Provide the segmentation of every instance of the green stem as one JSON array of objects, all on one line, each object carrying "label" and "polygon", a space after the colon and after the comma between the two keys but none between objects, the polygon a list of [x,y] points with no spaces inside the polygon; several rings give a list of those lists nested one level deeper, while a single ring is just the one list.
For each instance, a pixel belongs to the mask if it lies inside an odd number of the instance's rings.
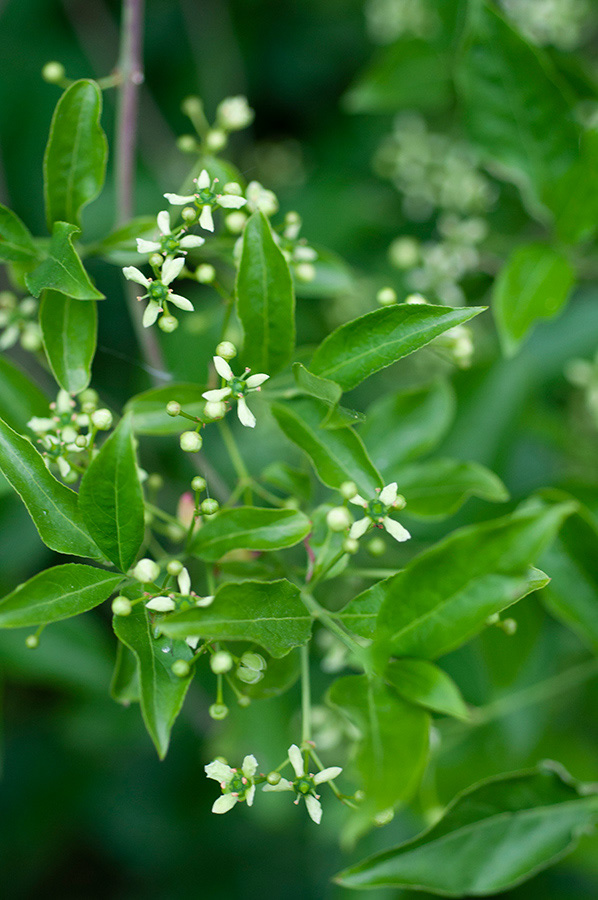
[{"label": "green stem", "polygon": [[309,645],[305,644],[300,648],[301,656],[301,679],[302,701],[302,742],[311,742],[311,693],[309,663]]},{"label": "green stem", "polygon": [[218,426],[237,476],[241,482],[245,483],[244,494],[244,501],[246,505],[252,505],[253,499],[251,485],[252,479],[250,474],[239,451],[232,432],[225,419],[218,420]]},{"label": "green stem", "polygon": [[[326,782],[330,787],[335,795],[341,802],[350,807],[356,809],[357,805],[344,795],[338,788],[333,780]],[[321,771],[325,768],[315,750],[310,749],[310,754],[320,771]]]},{"label": "green stem", "polygon": [[372,674],[373,670],[369,655],[365,649],[339,625],[335,622],[331,614],[319,604],[313,596],[308,592],[304,590],[301,593],[301,599],[306,607],[314,617],[320,621],[330,631],[335,634],[358,660],[366,673]]}]

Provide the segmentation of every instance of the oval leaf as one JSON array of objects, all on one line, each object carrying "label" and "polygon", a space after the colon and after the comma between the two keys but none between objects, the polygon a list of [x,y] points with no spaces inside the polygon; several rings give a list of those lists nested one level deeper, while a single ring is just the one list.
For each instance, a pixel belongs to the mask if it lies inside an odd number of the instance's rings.
[{"label": "oval leaf", "polygon": [[391,661],[384,672],[384,678],[396,691],[404,699],[435,712],[461,719],[470,719],[469,711],[459,689],[450,676],[432,662],[422,659],[404,658]]},{"label": "oval leaf", "polygon": [[453,309],[449,307],[406,303],[376,310],[343,325],[330,334],[316,350],[309,367],[313,373],[336,382],[346,391],[355,387],[371,375],[424,346],[450,328],[465,322],[483,311],[482,307]]},{"label": "oval leaf", "polygon": [[95,354],[97,334],[97,308],[94,302],[83,303],[72,299],[56,291],[48,290],[43,293],[40,311],[40,322],[45,350],[53,373],[60,386],[70,394],[77,394],[87,387],[91,379],[91,365]]},{"label": "oval leaf", "polygon": [[232,550],[243,549],[264,551],[281,549],[295,545],[309,534],[311,527],[310,521],[303,513],[293,510],[243,507],[233,509],[223,510],[203,524],[194,537],[190,550],[196,556],[207,561],[217,561],[226,553]]},{"label": "oval leaf", "polygon": [[5,358],[0,355],[0,418],[6,422],[10,427],[18,431],[25,430],[28,422],[34,416],[44,417],[48,415],[48,400],[39,388],[28,378],[26,374]]},{"label": "oval leaf", "polygon": [[63,222],[55,222],[47,258],[40,263],[25,279],[29,289],[35,297],[39,297],[43,290],[50,289],[58,291],[73,299],[82,300],[96,300],[105,298],[92,284],[72,243],[73,236],[81,231],[76,226]]},{"label": "oval leaf", "polygon": [[129,417],[125,416],[91,463],[82,480],[79,495],[79,510],[90,533],[100,548],[113,563],[123,571],[127,571],[134,560],[143,540],[144,528],[144,507],[142,491],[138,474],[133,436]]},{"label": "oval leaf", "polygon": [[0,203],[0,259],[25,264],[33,264],[37,260],[38,254],[29,231],[16,214]]},{"label": "oval leaf", "polygon": [[195,636],[207,639],[253,641],[263,646],[273,657],[282,657],[292,649],[307,642],[311,633],[311,617],[300,599],[299,588],[284,579],[271,582],[248,581],[223,585],[217,592],[211,605],[204,608],[197,607],[190,610],[169,615],[160,620],[159,631],[170,637],[183,639],[189,636]]},{"label": "oval leaf", "polygon": [[471,495],[491,502],[505,502],[509,497],[508,491],[500,479],[486,467],[474,462],[461,462],[456,460],[441,458],[436,458],[407,466],[394,472],[401,493],[407,500],[407,514],[423,518],[440,519],[454,514]]},{"label": "oval leaf", "polygon": [[0,628],[10,628],[42,625],[77,615],[93,608],[108,598],[122,580],[122,576],[107,572],[104,570],[81,564],[66,564],[47,569],[18,587],[8,595],[0,600]]}]

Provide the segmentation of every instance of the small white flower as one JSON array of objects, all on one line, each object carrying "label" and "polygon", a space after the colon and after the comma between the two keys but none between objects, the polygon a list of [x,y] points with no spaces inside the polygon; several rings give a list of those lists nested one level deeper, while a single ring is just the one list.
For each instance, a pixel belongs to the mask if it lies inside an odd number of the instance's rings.
[{"label": "small white flower", "polygon": [[196,235],[184,234],[184,229],[172,230],[169,211],[161,211],[157,217],[157,223],[160,234],[160,240],[150,241],[140,238],[136,239],[138,252],[143,254],[156,253],[161,253],[167,256],[174,256],[183,251],[197,248],[205,244],[205,239]]},{"label": "small white flower", "polygon": [[251,109],[245,96],[234,96],[225,98],[218,106],[216,112],[216,117],[217,121],[223,129],[230,131],[242,129],[250,125],[254,118],[254,111]]},{"label": "small white flower", "polygon": [[230,810],[236,803],[245,801],[249,807],[253,804],[255,793],[254,777],[258,766],[256,758],[252,755],[247,755],[244,759],[240,770],[236,768],[232,768],[219,760],[215,760],[205,766],[206,776],[220,783],[222,794],[214,803],[212,807],[212,813],[222,814]]},{"label": "small white flower", "polygon": [[384,529],[396,540],[400,542],[408,540],[412,535],[401,525],[390,517],[389,513],[394,510],[404,508],[406,504],[403,496],[397,493],[397,483],[393,482],[385,486],[380,492],[379,496],[369,501],[357,494],[350,499],[350,503],[362,507],[366,513],[365,517],[354,522],[349,531],[349,536],[354,539],[359,539],[373,525]]},{"label": "small white flower", "polygon": [[195,597],[195,605],[198,607],[207,607],[211,605],[214,599],[214,595],[210,595],[203,597]]},{"label": "small white flower", "polygon": [[176,609],[176,602],[172,598],[165,596],[157,596],[146,602],[145,606],[149,609],[158,612],[170,612]]},{"label": "small white flower", "polygon": [[301,798],[305,800],[307,811],[311,818],[316,824],[320,824],[322,813],[322,809],[316,787],[320,784],[334,780],[342,771],[342,767],[328,767],[313,775],[308,772],[303,756],[299,747],[293,743],[288,751],[289,760],[295,772],[296,778],[292,782],[282,777],[277,784],[266,783],[262,789],[266,792],[293,791],[297,796],[294,802],[298,804]]},{"label": "small white flower", "polygon": [[266,373],[249,375],[249,369],[241,376],[235,376],[228,362],[220,356],[215,356],[213,360],[216,371],[228,384],[223,388],[206,391],[201,395],[209,402],[221,402],[228,399],[237,400],[237,412],[240,422],[247,427],[255,427],[256,421],[255,417],[249,408],[245,398],[248,393],[260,390],[262,384],[270,378]]},{"label": "small white flower", "polygon": [[186,596],[190,595],[191,587],[191,581],[189,573],[187,569],[183,567],[177,578],[179,590],[180,593]]},{"label": "small white flower", "polygon": [[276,196],[272,191],[265,189],[258,181],[253,181],[248,184],[245,194],[247,199],[247,208],[252,212],[260,210],[267,216],[272,216],[279,210],[279,204]]},{"label": "small white flower", "polygon": [[188,205],[193,204],[200,212],[199,225],[206,230],[214,231],[212,210],[217,207],[239,209],[247,203],[246,199],[234,193],[216,192],[217,179],[211,180],[208,172],[205,168],[195,180],[196,188],[196,193],[189,195],[181,195],[169,193],[163,195],[173,206]]},{"label": "small white flower", "polygon": [[167,303],[171,303],[182,310],[193,311],[194,307],[189,300],[173,292],[169,285],[177,278],[186,263],[183,257],[173,258],[167,257],[162,266],[160,279],[147,278],[140,270],[133,266],[123,267],[123,273],[125,278],[146,288],[146,293],[137,299],[150,298],[143,317],[143,327],[148,327],[155,322],[160,312],[164,310]]}]

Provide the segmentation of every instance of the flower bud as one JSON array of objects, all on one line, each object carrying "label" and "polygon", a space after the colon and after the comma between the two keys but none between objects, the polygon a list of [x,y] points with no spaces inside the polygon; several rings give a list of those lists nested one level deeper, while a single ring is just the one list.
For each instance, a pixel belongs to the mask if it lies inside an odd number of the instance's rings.
[{"label": "flower bud", "polygon": [[202,512],[206,515],[214,515],[219,509],[219,505],[218,501],[212,498],[206,498],[201,504],[200,508]]},{"label": "flower bud", "polygon": [[233,234],[240,234],[244,229],[247,218],[245,214],[240,210],[229,213],[225,218],[225,224],[227,229]]},{"label": "flower bud", "polygon": [[190,117],[194,116],[203,115],[203,104],[201,100],[198,96],[192,95],[184,99],[181,104],[181,109],[184,114]]},{"label": "flower bud", "polygon": [[42,340],[35,324],[31,326],[26,326],[20,337],[21,346],[26,350],[30,352],[35,352],[41,348],[42,344]]},{"label": "flower bud", "polygon": [[198,266],[195,272],[196,279],[199,283],[206,284],[212,283],[216,276],[216,270],[212,265],[205,263]]},{"label": "flower bud", "polygon": [[64,444],[70,444],[74,442],[77,438],[78,434],[75,428],[71,426],[65,426],[61,431],[61,437]]},{"label": "flower bud", "polygon": [[397,301],[397,295],[393,288],[389,287],[381,289],[377,292],[376,299],[379,305],[384,306],[389,306],[395,304]]},{"label": "flower bud", "polygon": [[296,264],[294,268],[296,278],[303,283],[311,283],[316,277],[316,270],[313,264],[309,262],[301,262]]},{"label": "flower bud", "polygon": [[391,243],[388,253],[390,262],[397,268],[402,269],[406,269],[413,268],[419,262],[420,254],[418,241],[410,237],[400,237]]},{"label": "flower bud", "polygon": [[190,153],[197,152],[199,148],[197,141],[193,135],[184,134],[178,137],[176,144],[179,150],[184,153]]},{"label": "flower bud", "polygon": [[63,481],[67,484],[74,484],[78,479],[78,475],[75,470],[71,469],[63,475]]},{"label": "flower bud", "polygon": [[245,652],[241,657],[240,661],[243,666],[257,671],[261,671],[265,669],[267,665],[266,660],[259,654],[252,652]]},{"label": "flower bud", "polygon": [[179,659],[174,661],[171,667],[173,674],[180,678],[184,678],[188,676],[191,672],[191,668],[188,662],[182,659]]},{"label": "flower bud", "polygon": [[178,576],[182,571],[184,567],[181,561],[176,559],[174,559],[169,561],[166,568],[169,575],[174,576]]},{"label": "flower bud", "polygon": [[327,524],[331,531],[336,532],[341,532],[349,528],[352,522],[352,518],[350,512],[344,507],[340,506],[332,509],[328,512],[326,518]]},{"label": "flower bud", "polygon": [[263,677],[263,673],[257,670],[240,666],[235,673],[238,679],[247,684],[253,684],[259,682]]},{"label": "flower bud", "polygon": [[207,484],[205,479],[201,476],[195,476],[191,482],[191,486],[194,491],[198,492],[202,492],[206,488]]},{"label": "flower bud", "polygon": [[25,642],[26,647],[30,649],[36,649],[39,645],[39,636],[36,634],[31,634],[26,637]]},{"label": "flower bud", "polygon": [[132,605],[130,600],[124,596],[117,596],[112,602],[111,607],[113,614],[117,616],[129,616],[132,610]]},{"label": "flower bud", "polygon": [[237,697],[237,701],[238,705],[244,708],[248,707],[251,703],[251,698],[245,695],[240,695]]},{"label": "flower bud", "polygon": [[227,717],[229,710],[227,706],[223,704],[214,703],[209,708],[209,716],[215,720],[222,720]]},{"label": "flower bud", "polygon": [[147,481],[147,485],[150,490],[155,491],[159,491],[163,487],[164,483],[162,476],[158,473],[153,473],[149,475]]},{"label": "flower bud", "polygon": [[88,443],[88,438],[84,435],[78,435],[74,442],[77,447],[81,449],[87,448]]},{"label": "flower bud", "polygon": [[180,446],[183,451],[188,452],[197,452],[201,449],[203,442],[201,435],[195,431],[184,431],[180,437]]},{"label": "flower bud", "polygon": [[278,784],[281,780],[281,774],[275,771],[271,771],[266,777],[268,784],[274,785]]},{"label": "flower bud", "polygon": [[246,96],[234,96],[225,98],[218,106],[216,112],[216,117],[219,124],[222,128],[231,131],[243,129],[253,122],[254,115],[254,111],[249,107]]},{"label": "flower bud", "polygon": [[177,318],[169,314],[167,315],[163,315],[159,318],[158,323],[159,328],[165,333],[171,333],[175,331],[178,327],[179,323]]},{"label": "flower bud", "polygon": [[368,542],[367,546],[367,550],[371,555],[375,557],[379,557],[383,555],[386,551],[386,545],[384,540],[380,537],[374,537]]},{"label": "flower bud", "polygon": [[90,417],[93,426],[100,430],[107,430],[111,428],[113,421],[112,413],[108,409],[102,408],[92,412]]},{"label": "flower bud", "polygon": [[340,489],[339,489],[342,497],[347,500],[351,499],[357,494],[358,490],[355,482],[351,481],[346,481],[341,484]]},{"label": "flower bud", "polygon": [[226,404],[222,401],[206,401],[204,409],[204,415],[206,419],[213,420],[222,419],[226,413],[227,409]]},{"label": "flower bud", "polygon": [[188,224],[193,223],[197,217],[197,212],[195,208],[187,206],[181,210],[181,216],[184,221]]},{"label": "flower bud", "polygon": [[515,634],[517,630],[517,622],[512,618],[506,618],[500,622],[500,626],[506,635],[511,636]]},{"label": "flower bud", "polygon": [[172,400],[167,403],[166,407],[166,411],[169,416],[174,417],[178,416],[181,411],[181,405],[179,402]]},{"label": "flower bud", "polygon": [[60,62],[54,61],[50,61],[43,66],[42,71],[42,78],[47,82],[53,84],[59,84],[65,77],[65,68]]},{"label": "flower bud", "polygon": [[227,142],[227,133],[220,129],[212,129],[206,134],[205,142],[208,149],[213,152],[218,152],[226,146]]},{"label": "flower bud", "polygon": [[426,305],[429,303],[424,296],[418,293],[414,293],[407,296],[404,302],[411,305]]},{"label": "flower bud", "polygon": [[353,555],[357,553],[359,548],[359,544],[357,540],[353,538],[347,537],[343,542],[342,546],[342,550],[346,553]]},{"label": "flower bud", "polygon": [[222,341],[217,345],[216,350],[216,355],[219,356],[228,361],[232,360],[236,356],[237,352],[237,348],[232,342],[228,341]]},{"label": "flower bud", "polygon": [[152,253],[150,256],[148,261],[151,266],[157,268],[161,267],[164,261],[163,256],[159,253]]},{"label": "flower bud", "polygon": [[231,670],[234,663],[233,658],[229,652],[220,650],[216,652],[210,659],[210,666],[212,671],[216,674],[223,674]]},{"label": "flower bud", "polygon": [[159,576],[160,572],[160,568],[156,562],[148,558],[142,558],[133,569],[131,573],[134,578],[143,583],[150,583],[155,581]]}]

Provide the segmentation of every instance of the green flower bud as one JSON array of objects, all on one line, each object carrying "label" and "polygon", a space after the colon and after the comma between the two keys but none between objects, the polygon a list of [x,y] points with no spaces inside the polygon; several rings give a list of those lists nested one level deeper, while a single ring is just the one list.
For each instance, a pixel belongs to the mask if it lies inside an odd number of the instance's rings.
[{"label": "green flower bud", "polygon": [[352,522],[352,517],[348,510],[344,507],[340,506],[329,510],[326,517],[327,524],[331,531],[336,532],[341,532],[349,528]]},{"label": "green flower bud", "polygon": [[258,671],[264,670],[267,666],[266,660],[259,654],[252,652],[245,652],[241,657],[240,661],[243,666]]},{"label": "green flower bud", "polygon": [[121,595],[116,597],[112,602],[111,606],[113,614],[117,616],[129,616],[132,610],[132,605],[130,600],[126,597]]},{"label": "green flower bud", "polygon": [[247,684],[253,684],[259,682],[263,677],[263,673],[250,668],[246,668],[240,665],[235,674],[238,679]]},{"label": "green flower bud", "polygon": [[171,333],[175,331],[178,327],[179,323],[177,318],[171,315],[162,315],[158,321],[158,325],[161,330],[165,333]]},{"label": "green flower bud", "polygon": [[296,279],[304,283],[311,283],[316,277],[316,270],[313,264],[309,262],[301,262],[296,264],[294,268]]},{"label": "green flower bud", "polygon": [[380,537],[374,537],[368,542],[367,546],[367,550],[371,555],[375,557],[379,557],[383,555],[386,551],[386,545],[384,540]]},{"label": "green flower bud", "polygon": [[65,77],[65,68],[60,62],[54,61],[50,61],[43,66],[42,71],[42,78],[47,82],[53,84],[59,84]]},{"label": "green flower bud", "polygon": [[226,215],[225,220],[226,228],[233,234],[240,234],[244,228],[248,217],[240,210],[236,210]]},{"label": "green flower bud", "polygon": [[357,553],[359,549],[359,542],[353,538],[348,537],[343,541],[342,548],[345,553],[353,555]]},{"label": "green flower bud", "polygon": [[376,299],[379,305],[384,306],[389,306],[395,304],[397,301],[397,295],[395,291],[391,287],[387,287],[381,289],[377,292]]},{"label": "green flower bud", "polygon": [[281,780],[281,774],[275,771],[271,771],[266,777],[268,784],[274,785],[278,784]]},{"label": "green flower bud", "polygon": [[210,667],[215,674],[224,674],[232,669],[234,663],[232,655],[227,651],[220,650],[216,652],[210,659]]},{"label": "green flower bud", "polygon": [[500,626],[506,635],[511,636],[515,634],[517,630],[517,622],[512,618],[507,618],[501,621]]},{"label": "green flower bud", "polygon": [[41,336],[37,330],[37,326],[27,326],[21,335],[20,340],[21,346],[26,350],[30,352],[35,352],[41,348],[42,344]]},{"label": "green flower bud", "polygon": [[31,634],[26,637],[25,642],[26,647],[30,649],[36,649],[39,645],[39,636],[36,634]]},{"label": "green flower bud", "polygon": [[203,442],[201,435],[195,431],[184,431],[180,437],[180,446],[183,451],[196,453],[201,449]]},{"label": "green flower bud", "polygon": [[152,253],[149,258],[149,264],[153,267],[159,268],[163,265],[164,260],[161,254],[157,253]]},{"label": "green flower bud", "polygon": [[78,435],[75,440],[74,442],[76,446],[82,449],[83,449],[88,446],[87,445],[88,441],[87,442],[87,437],[83,435]]},{"label": "green flower bud", "polygon": [[204,409],[204,415],[206,419],[213,420],[218,420],[223,418],[227,410],[226,404],[222,401],[206,401]]},{"label": "green flower bud", "polygon": [[183,220],[188,224],[193,223],[197,217],[197,211],[192,207],[184,207],[181,212],[181,216]]},{"label": "green flower bud", "polygon": [[240,695],[237,699],[238,705],[244,708],[248,707],[251,703],[251,698],[245,695]]},{"label": "green flower bud", "polygon": [[216,270],[212,265],[205,263],[198,266],[195,272],[196,279],[199,283],[206,284],[212,283],[216,276]]},{"label": "green flower bud", "polygon": [[203,104],[201,100],[198,96],[192,95],[184,99],[181,104],[181,109],[183,113],[189,117],[203,115]]},{"label": "green flower bud", "polygon": [[214,703],[209,708],[209,716],[215,720],[222,720],[228,716],[229,709],[226,705],[222,704]]},{"label": "green flower bud", "polygon": [[205,479],[201,476],[196,476],[191,480],[191,485],[192,489],[196,492],[201,492],[206,489],[207,484]]},{"label": "green flower bud", "polygon": [[211,129],[206,136],[205,141],[207,148],[213,152],[218,152],[226,146],[227,142],[227,136],[225,132],[220,129]]},{"label": "green flower bud", "polygon": [[351,499],[357,494],[358,490],[355,482],[351,481],[346,481],[341,484],[340,489],[339,489],[342,497],[347,500]]},{"label": "green flower bud", "polygon": [[202,512],[206,515],[214,515],[219,509],[219,505],[218,501],[212,498],[206,498],[201,504],[200,508]]},{"label": "green flower bud", "polygon": [[103,409],[98,409],[91,413],[91,421],[94,427],[100,430],[107,430],[111,428],[113,421],[112,413],[108,409],[102,408]]},{"label": "green flower bud", "polygon": [[198,144],[194,136],[185,134],[178,137],[176,143],[179,150],[184,153],[190,153],[197,152],[199,148]]},{"label": "green flower bud", "polygon": [[91,388],[87,388],[78,394],[77,397],[78,400],[81,405],[89,403],[94,404],[94,408],[99,401],[99,395],[95,390]]},{"label": "green flower bud", "polygon": [[62,475],[63,481],[67,484],[74,484],[78,480],[78,476],[77,472],[72,469],[63,476]]},{"label": "green flower bud", "polygon": [[164,481],[162,477],[159,473],[153,473],[148,476],[147,483],[148,488],[153,491],[157,491],[161,489],[164,485]]},{"label": "green flower bud", "polygon": [[180,560],[174,559],[169,561],[166,568],[169,575],[174,576],[178,576],[184,568],[183,564]]},{"label": "green flower bud", "polygon": [[178,677],[183,678],[187,677],[191,673],[191,668],[188,662],[182,659],[179,659],[174,661],[171,667],[171,671]]},{"label": "green flower bud", "polygon": [[181,411],[181,404],[174,400],[167,402],[166,411],[169,416],[174,417],[178,416]]},{"label": "green flower bud", "polygon": [[216,355],[217,355],[228,361],[232,360],[237,354],[237,348],[232,342],[228,341],[222,341],[217,345],[216,350]]},{"label": "green flower bud", "polygon": [[131,573],[134,578],[143,583],[152,583],[160,576],[160,567],[156,562],[148,558],[142,558],[133,569]]}]

